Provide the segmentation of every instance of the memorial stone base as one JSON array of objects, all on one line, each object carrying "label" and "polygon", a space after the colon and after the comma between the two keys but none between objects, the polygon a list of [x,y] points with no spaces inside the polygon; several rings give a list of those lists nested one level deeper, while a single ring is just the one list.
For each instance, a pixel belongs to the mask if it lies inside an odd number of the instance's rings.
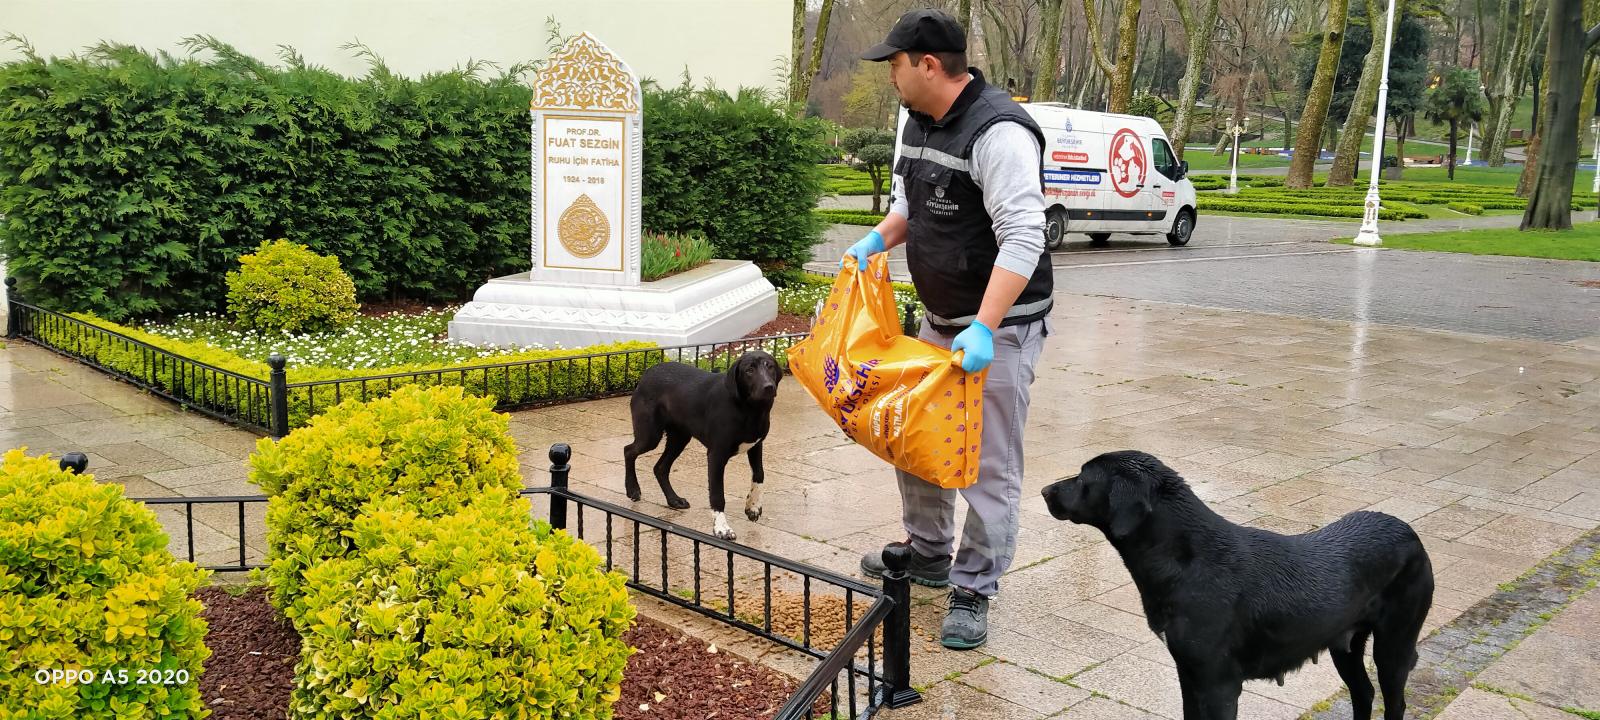
[{"label": "memorial stone base", "polygon": [[628,287],[533,281],[527,273],[492,279],[476,291],[473,301],[462,307],[449,324],[449,338],[479,344],[556,347],[570,348],[632,340],[654,342],[663,346],[702,344],[735,340],[759,329],[777,316],[777,292],[752,262],[714,259],[709,264],[663,279]]}]

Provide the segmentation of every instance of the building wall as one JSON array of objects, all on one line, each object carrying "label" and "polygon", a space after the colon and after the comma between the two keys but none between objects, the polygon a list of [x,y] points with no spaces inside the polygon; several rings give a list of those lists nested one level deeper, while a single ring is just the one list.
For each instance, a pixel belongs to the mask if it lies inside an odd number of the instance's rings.
[{"label": "building wall", "polygon": [[[686,69],[698,85],[708,79],[726,90],[746,86],[782,88],[777,69],[789,46],[792,5],[786,0],[0,0],[0,32],[24,36],[41,55],[67,55],[104,40],[182,55],[181,39],[190,35],[209,34],[257,58],[276,64],[279,45],[291,46],[310,62],[350,76],[364,73],[367,64],[339,46],[358,39],[380,55],[394,72],[410,77],[458,66],[473,58],[506,65],[547,56],[546,17],[555,17],[565,35],[586,31],[614,50],[638,75],[675,86]],[[18,53],[10,46],[0,49],[0,61],[14,59]]]}]

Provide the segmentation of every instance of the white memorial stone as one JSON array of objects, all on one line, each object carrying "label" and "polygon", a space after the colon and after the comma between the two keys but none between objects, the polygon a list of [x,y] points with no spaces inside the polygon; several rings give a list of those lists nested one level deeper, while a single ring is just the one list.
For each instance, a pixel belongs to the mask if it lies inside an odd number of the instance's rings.
[{"label": "white memorial stone", "polygon": [[777,316],[777,293],[749,261],[721,260],[653,282],[641,282],[642,96],[638,81],[625,64],[586,32],[570,40],[545,66],[534,83],[532,101],[532,272],[492,279],[455,316],[449,327],[450,338],[481,344],[577,347],[626,340],[648,340],[663,345],[697,344],[733,340],[751,332]]}]

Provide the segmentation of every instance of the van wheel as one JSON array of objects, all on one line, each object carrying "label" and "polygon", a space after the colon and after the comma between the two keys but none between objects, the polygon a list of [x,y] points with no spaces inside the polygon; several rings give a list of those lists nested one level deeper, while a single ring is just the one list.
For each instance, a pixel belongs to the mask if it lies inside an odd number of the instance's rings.
[{"label": "van wheel", "polygon": [[1046,215],[1047,220],[1045,238],[1046,250],[1052,252],[1059,249],[1063,244],[1068,219],[1066,211],[1058,205],[1047,210]]},{"label": "van wheel", "polygon": [[1171,231],[1167,236],[1169,244],[1174,247],[1179,247],[1187,245],[1191,238],[1195,225],[1193,212],[1187,208],[1179,212]]},{"label": "van wheel", "polygon": [[1104,247],[1109,245],[1109,238],[1112,233],[1090,233],[1089,236],[1091,240],[1091,246],[1098,247]]}]

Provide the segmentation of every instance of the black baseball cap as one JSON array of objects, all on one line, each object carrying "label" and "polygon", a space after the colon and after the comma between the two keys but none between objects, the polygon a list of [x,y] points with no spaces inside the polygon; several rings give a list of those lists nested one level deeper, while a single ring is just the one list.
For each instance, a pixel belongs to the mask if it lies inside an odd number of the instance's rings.
[{"label": "black baseball cap", "polygon": [[870,48],[860,57],[865,61],[885,61],[900,51],[941,52],[964,52],[967,46],[965,31],[954,17],[938,9],[924,8],[910,11],[901,16],[890,31],[884,42]]}]

